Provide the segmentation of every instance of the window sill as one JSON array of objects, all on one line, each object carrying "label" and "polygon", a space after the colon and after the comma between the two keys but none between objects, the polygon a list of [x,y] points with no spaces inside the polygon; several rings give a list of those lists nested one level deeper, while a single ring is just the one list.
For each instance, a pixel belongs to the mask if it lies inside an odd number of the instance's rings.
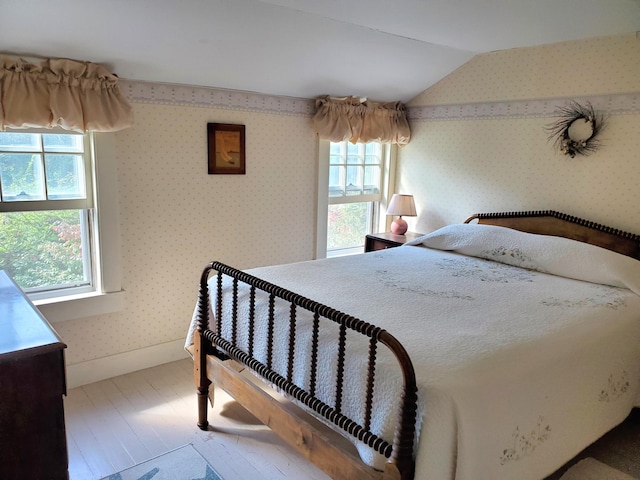
[{"label": "window sill", "polygon": [[53,324],[75,319],[84,318],[116,312],[124,309],[125,303],[125,292],[122,290],[117,292],[103,293],[90,293],[38,300],[33,301],[34,304],[48,321]]}]

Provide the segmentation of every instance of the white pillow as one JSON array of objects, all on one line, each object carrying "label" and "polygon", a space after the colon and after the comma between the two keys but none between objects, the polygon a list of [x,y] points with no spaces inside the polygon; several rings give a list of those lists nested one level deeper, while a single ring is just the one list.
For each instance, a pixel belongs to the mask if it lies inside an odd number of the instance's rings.
[{"label": "white pillow", "polygon": [[504,227],[478,224],[456,224],[447,226],[409,242],[405,245],[422,245],[434,249],[454,251],[466,255],[482,258],[520,267],[589,282],[627,288],[640,296],[640,261],[630,257],[596,246],[582,242],[560,237],[528,233]]}]

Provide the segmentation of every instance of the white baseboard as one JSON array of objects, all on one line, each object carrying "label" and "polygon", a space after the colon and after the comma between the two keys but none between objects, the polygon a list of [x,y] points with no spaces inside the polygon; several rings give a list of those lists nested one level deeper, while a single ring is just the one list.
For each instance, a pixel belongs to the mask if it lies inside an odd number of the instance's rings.
[{"label": "white baseboard", "polygon": [[190,356],[184,349],[184,339],[173,341],[136,350],[66,366],[67,388],[69,389],[143,369],[182,359]]}]

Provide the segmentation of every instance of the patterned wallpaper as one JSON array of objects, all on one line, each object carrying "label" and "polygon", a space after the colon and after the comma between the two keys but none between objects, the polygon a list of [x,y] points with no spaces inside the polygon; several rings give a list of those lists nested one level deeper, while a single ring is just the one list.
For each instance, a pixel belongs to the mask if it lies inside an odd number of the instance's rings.
[{"label": "patterned wallpaper", "polygon": [[[118,313],[56,323],[56,329],[68,345],[67,364],[71,365],[184,338],[195,303],[200,272],[207,261],[218,259],[241,268],[311,259],[315,250],[317,142],[308,120],[314,104],[310,100],[183,86],[122,81],[122,88],[134,106],[135,127],[115,134],[123,263],[123,285],[127,292],[126,308]],[[463,221],[469,214],[479,211],[552,208],[640,232],[640,160],[640,117],[638,107],[640,52],[634,35],[480,55],[410,102],[413,141],[399,152],[397,191],[415,194],[419,216],[407,219],[413,231],[428,231],[447,223]],[[543,126],[550,121],[549,107],[574,96],[601,100],[617,107],[603,136],[605,147],[590,157],[570,159],[557,154],[547,142]],[[243,176],[208,175],[206,168],[206,122],[246,124],[247,174]]]},{"label": "patterned wallpaper", "polygon": [[595,38],[581,41],[564,42],[537,47],[521,48],[480,54],[409,102],[409,106],[473,103],[512,100],[549,99],[585,95],[602,95],[635,92],[639,90],[638,72],[639,64],[638,59],[640,44],[636,33],[616,36]]},{"label": "patterned wallpaper", "polygon": [[[415,194],[419,217],[407,219],[411,230],[426,233],[448,223],[461,222],[475,212],[554,209],[640,234],[640,160],[640,43],[634,34],[480,54],[409,103],[413,141],[399,151],[398,176],[398,191]],[[600,111],[609,116],[606,129],[600,134],[603,145],[595,154],[571,159],[555,151],[543,127],[554,121],[554,111],[570,100],[589,101]]]},{"label": "patterned wallpaper", "polygon": [[[184,338],[195,304],[200,274],[206,262],[216,259],[242,268],[311,259],[315,252],[315,223],[317,162],[317,142],[306,111],[309,101],[188,87],[145,84],[130,84],[123,82],[125,91],[133,103],[136,126],[116,134],[116,154],[118,167],[123,266],[123,284],[127,297],[125,310],[104,316],[57,323],[56,329],[68,345],[67,364],[73,364]],[[207,122],[246,124],[246,175],[207,175]]]}]

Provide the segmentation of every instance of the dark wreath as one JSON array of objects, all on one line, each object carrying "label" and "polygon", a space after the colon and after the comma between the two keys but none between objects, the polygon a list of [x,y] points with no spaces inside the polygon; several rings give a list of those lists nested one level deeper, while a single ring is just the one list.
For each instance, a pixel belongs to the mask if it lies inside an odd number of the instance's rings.
[{"label": "dark wreath", "polygon": [[548,141],[554,139],[554,147],[562,153],[573,158],[577,154],[586,156],[596,151],[601,145],[601,141],[595,138],[604,128],[605,118],[603,114],[597,114],[589,101],[584,105],[572,101],[559,109],[554,113],[558,120],[544,128],[549,133]]}]

